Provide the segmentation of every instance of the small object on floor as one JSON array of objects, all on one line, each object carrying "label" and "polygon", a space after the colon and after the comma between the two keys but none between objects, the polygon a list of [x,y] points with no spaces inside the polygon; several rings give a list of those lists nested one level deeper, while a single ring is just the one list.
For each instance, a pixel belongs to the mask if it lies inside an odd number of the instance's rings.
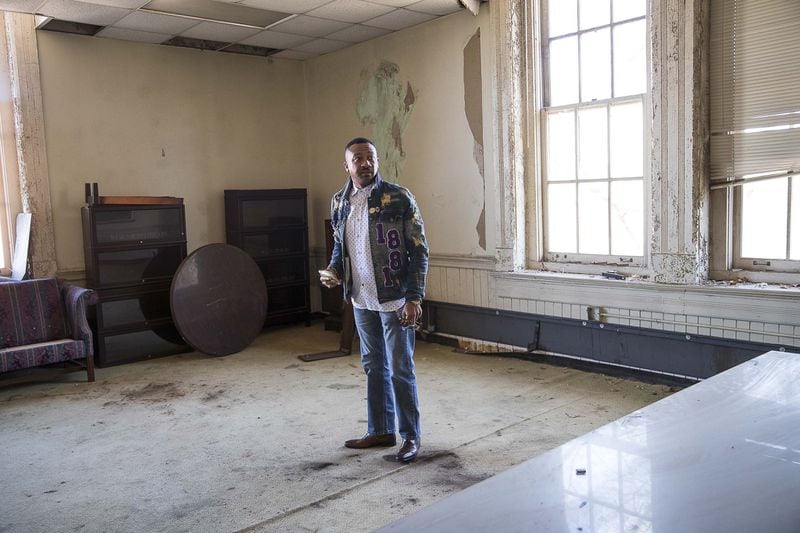
[{"label": "small object on floor", "polygon": [[304,362],[310,362],[327,359],[351,355],[352,351],[350,350],[341,349],[339,350],[301,355],[297,357]]},{"label": "small object on floor", "polygon": [[366,433],[361,438],[348,440],[345,443],[345,447],[349,448],[360,449],[375,447],[385,447],[394,446],[396,443],[396,438],[394,433],[388,434],[373,435]]},{"label": "small object on floor", "polygon": [[420,439],[404,439],[403,443],[396,456],[397,462],[410,462],[416,459],[419,451],[420,443]]},{"label": "small object on floor", "polygon": [[576,469],[576,475],[585,475],[586,473],[586,469],[580,468],[578,469]]},{"label": "small object on floor", "polygon": [[602,272],[602,276],[608,279],[611,279],[622,280],[626,279],[626,276],[614,270],[610,270],[612,271],[606,271]]},{"label": "small object on floor", "polygon": [[299,359],[305,362],[309,362],[351,355],[355,330],[354,316],[351,303],[344,301],[342,305],[342,325],[339,350],[307,354],[298,356]]}]

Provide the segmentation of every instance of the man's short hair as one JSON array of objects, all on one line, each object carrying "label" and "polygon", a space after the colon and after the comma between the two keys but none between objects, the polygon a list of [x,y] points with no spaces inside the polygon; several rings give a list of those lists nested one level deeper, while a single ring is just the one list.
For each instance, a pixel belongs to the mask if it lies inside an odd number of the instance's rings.
[{"label": "man's short hair", "polygon": [[347,143],[345,147],[346,152],[352,145],[359,144],[368,144],[372,145],[377,152],[377,148],[374,142],[367,138],[363,137],[356,137],[351,140]]}]

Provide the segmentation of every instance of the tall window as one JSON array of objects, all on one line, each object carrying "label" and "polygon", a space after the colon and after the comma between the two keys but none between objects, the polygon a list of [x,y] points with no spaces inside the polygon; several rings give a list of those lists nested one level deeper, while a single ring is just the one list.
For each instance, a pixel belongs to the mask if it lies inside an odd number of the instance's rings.
[{"label": "tall window", "polygon": [[[21,207],[19,188],[19,176],[17,162],[12,101],[8,54],[5,33],[0,30],[0,274],[6,275],[10,273],[12,257],[11,253],[15,235],[15,218]],[[3,12],[0,10],[0,22],[3,22]]]},{"label": "tall window", "polygon": [[800,4],[795,0],[712,0],[710,7],[711,23],[711,170],[712,188],[724,191],[723,205],[715,205],[714,217],[730,216],[726,224],[728,254],[727,267],[751,270],[800,271],[800,71],[797,67],[800,50],[797,29],[800,25]]},{"label": "tall window", "polygon": [[542,56],[543,60],[542,165],[545,206],[545,261],[598,261],[640,264],[644,253],[644,187],[645,149],[644,105],[647,88],[647,0],[542,0]]}]

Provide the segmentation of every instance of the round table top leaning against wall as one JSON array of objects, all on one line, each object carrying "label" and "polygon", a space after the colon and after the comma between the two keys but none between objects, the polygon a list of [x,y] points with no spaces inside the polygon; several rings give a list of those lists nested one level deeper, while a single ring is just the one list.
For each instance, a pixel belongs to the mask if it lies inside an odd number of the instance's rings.
[{"label": "round table top leaning against wall", "polygon": [[195,350],[212,355],[227,355],[240,351],[252,343],[263,328],[267,310],[267,291],[263,275],[254,260],[242,250],[231,245],[216,243],[198,248],[184,259],[174,275],[170,290],[170,306],[175,325],[186,342]]}]

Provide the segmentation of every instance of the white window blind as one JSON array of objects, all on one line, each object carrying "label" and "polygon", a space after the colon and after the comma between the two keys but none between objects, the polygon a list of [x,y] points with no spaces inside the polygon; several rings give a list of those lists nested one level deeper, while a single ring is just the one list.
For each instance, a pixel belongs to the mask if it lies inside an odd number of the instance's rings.
[{"label": "white window blind", "polygon": [[800,17],[800,0],[711,0],[711,99],[711,131],[710,160],[712,185],[717,187],[775,177],[783,177],[800,172]]}]

